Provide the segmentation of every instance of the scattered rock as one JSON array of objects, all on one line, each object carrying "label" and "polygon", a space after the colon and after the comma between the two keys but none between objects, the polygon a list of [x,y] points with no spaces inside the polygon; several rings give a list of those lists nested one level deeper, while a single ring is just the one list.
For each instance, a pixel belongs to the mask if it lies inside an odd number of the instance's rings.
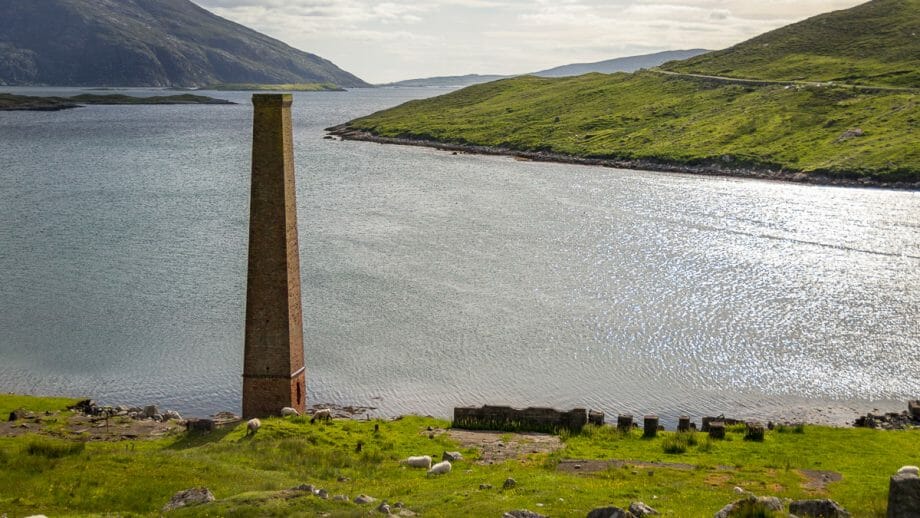
[{"label": "scattered rock", "polygon": [[636,518],[630,511],[614,506],[608,506],[610,507],[596,508],[588,513],[587,518]]},{"label": "scattered rock", "polygon": [[789,508],[789,512],[801,518],[850,518],[851,514],[835,501],[827,499],[817,500],[800,500],[791,502]]},{"label": "scattered rock", "polygon": [[775,497],[757,497],[751,495],[727,505],[715,514],[714,518],[728,518],[736,516],[754,516],[763,511],[784,511],[784,506],[782,501]]},{"label": "scattered rock", "polygon": [[511,489],[516,487],[516,480],[512,478],[508,478],[504,481],[503,485],[503,489],[508,490],[506,489]]},{"label": "scattered rock", "polygon": [[628,510],[631,513],[637,517],[641,518],[646,516],[659,515],[660,513],[656,510],[652,508],[644,503],[640,501],[631,503]]},{"label": "scattered rock", "polygon": [[920,477],[914,470],[914,466],[904,466],[896,475],[892,476],[890,480],[888,500],[888,510],[887,514],[888,518],[904,518],[920,516]]},{"label": "scattered rock", "polygon": [[361,494],[354,499],[355,504],[367,504],[372,503],[376,501],[376,499],[372,497],[367,495]]},{"label": "scattered rock", "polygon": [[489,490],[493,489],[493,486],[490,484],[480,484],[479,489],[482,490]]},{"label": "scattered rock", "polygon": [[166,410],[168,411],[164,412],[162,416],[164,420],[181,420],[182,418],[181,414],[178,412],[174,410]]},{"label": "scattered rock", "polygon": [[913,400],[908,402],[908,410],[913,420],[920,421],[920,400]]},{"label": "scattered rock", "polygon": [[215,430],[215,422],[210,419],[191,419],[186,422],[186,427],[188,431],[203,432],[209,432]]},{"label": "scattered rock", "polygon": [[442,455],[442,460],[450,461],[451,462],[455,462],[463,459],[462,453],[458,452],[449,452],[445,451]]},{"label": "scattered rock", "polygon": [[143,414],[144,412],[144,417],[149,418],[153,418],[155,415],[160,414],[159,410],[156,405],[149,405],[144,407]]},{"label": "scattered rock", "polygon": [[378,506],[377,511],[383,514],[387,514],[388,516],[391,512],[391,507],[385,502]]},{"label": "scattered rock", "polygon": [[349,500],[348,496],[340,494],[341,495],[335,495],[332,499],[335,501],[339,501],[346,502]]},{"label": "scattered rock", "polygon": [[321,488],[316,491],[315,490],[315,495],[319,498],[324,499],[328,499],[329,495],[327,490]]},{"label": "scattered rock", "polygon": [[290,489],[293,491],[297,491],[308,492],[312,494],[315,492],[316,488],[311,484],[303,484]]},{"label": "scattered rock", "polygon": [[845,131],[841,135],[836,141],[840,142],[848,140],[852,138],[861,137],[865,135],[865,132],[860,128],[856,128]]},{"label": "scattered rock", "polygon": [[347,477],[341,476],[337,478],[337,481],[343,483],[348,482],[351,480]]},{"label": "scattered rock", "polygon": [[519,510],[515,510],[507,512],[503,514],[503,518],[548,518],[543,515],[524,509]]},{"label": "scattered rock", "polygon": [[207,488],[201,487],[199,488],[194,488],[178,492],[171,499],[163,508],[163,512],[167,512],[191,505],[195,505],[207,503],[215,500],[214,495]]}]

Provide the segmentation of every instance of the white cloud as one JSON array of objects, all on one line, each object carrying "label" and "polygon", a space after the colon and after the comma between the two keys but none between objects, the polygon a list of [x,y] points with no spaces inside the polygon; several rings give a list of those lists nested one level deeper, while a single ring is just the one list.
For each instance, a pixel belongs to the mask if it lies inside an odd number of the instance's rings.
[{"label": "white cloud", "polygon": [[378,2],[370,0],[193,0],[217,14],[277,38],[297,48],[323,56],[343,68],[373,83],[425,76],[476,73],[522,73],[573,62],[587,62],[662,50],[694,48],[723,48],[772,29],[822,12],[852,7],[862,0],[431,0],[424,2],[401,0]]}]

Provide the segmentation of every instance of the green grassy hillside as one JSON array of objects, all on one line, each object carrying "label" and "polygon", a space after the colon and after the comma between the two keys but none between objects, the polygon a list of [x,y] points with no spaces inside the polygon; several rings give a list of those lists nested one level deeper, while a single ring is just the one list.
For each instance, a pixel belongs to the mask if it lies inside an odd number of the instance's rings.
[{"label": "green grassy hillside", "polygon": [[402,137],[507,148],[514,150],[539,150],[584,157],[642,159],[681,164],[716,163],[791,170],[845,177],[872,177],[886,181],[920,181],[920,112],[917,94],[906,92],[875,92],[843,87],[733,85],[720,82],[639,72],[635,74],[591,75],[560,79],[522,77],[474,86],[444,96],[412,102],[347,123],[349,127],[386,137]]},{"label": "green grassy hillside", "polygon": [[663,69],[678,72],[722,76],[776,80],[834,81],[858,84],[882,85],[920,88],[920,0],[874,0],[853,8],[824,14],[767,33],[727,49],[664,65]]},{"label": "green grassy hillside", "polygon": [[[19,516],[42,513],[51,516],[160,516],[160,510],[177,491],[203,486],[212,490],[217,502],[173,511],[166,516],[343,516],[368,516],[381,501],[404,503],[407,511],[393,510],[404,516],[501,516],[503,512],[525,508],[553,517],[583,517],[593,508],[642,500],[667,516],[711,516],[724,505],[740,498],[734,488],[785,498],[834,498],[856,516],[884,516],[889,477],[905,464],[917,464],[919,431],[887,431],[814,427],[786,427],[767,432],[764,442],[745,441],[741,429],[731,428],[725,440],[713,440],[701,433],[661,432],[657,438],[644,439],[638,430],[623,435],[611,427],[588,427],[579,434],[554,437],[491,433],[490,440],[518,453],[489,462],[484,456],[480,435],[454,436],[444,429],[449,422],[411,416],[399,420],[348,421],[311,424],[306,417],[266,419],[255,436],[246,436],[245,425],[204,434],[175,433],[125,441],[118,433],[89,442],[86,430],[71,430],[63,424],[71,414],[62,408],[70,402],[0,395],[0,515]],[[464,453],[449,474],[434,477],[400,463],[409,455],[431,455],[438,459],[444,450]],[[23,407],[38,413],[35,418],[5,423],[8,411]],[[294,488],[307,483],[328,491],[328,500]],[[362,493],[377,498],[374,504],[356,505],[353,498]],[[539,441],[552,440],[554,451],[535,452]],[[517,481],[514,487],[502,488],[508,477]],[[348,500],[336,500],[333,495],[347,495]]]}]

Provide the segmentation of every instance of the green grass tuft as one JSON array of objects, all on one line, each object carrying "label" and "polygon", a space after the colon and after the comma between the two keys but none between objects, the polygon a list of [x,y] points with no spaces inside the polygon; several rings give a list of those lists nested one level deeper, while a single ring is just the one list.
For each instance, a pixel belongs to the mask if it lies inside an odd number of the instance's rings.
[{"label": "green grass tuft", "polygon": [[31,439],[26,446],[25,451],[30,455],[43,457],[49,459],[59,459],[67,456],[81,454],[85,449],[85,443],[81,441],[70,441],[58,440],[42,437],[37,437]]}]

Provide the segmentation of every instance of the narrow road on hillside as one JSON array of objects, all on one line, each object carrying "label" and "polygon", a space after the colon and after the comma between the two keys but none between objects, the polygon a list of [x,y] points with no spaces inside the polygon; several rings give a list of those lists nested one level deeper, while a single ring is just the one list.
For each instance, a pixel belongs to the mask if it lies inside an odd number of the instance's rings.
[{"label": "narrow road on hillside", "polygon": [[862,90],[871,91],[898,92],[917,93],[920,89],[915,88],[865,85],[859,85],[829,81],[824,82],[810,81],[792,81],[768,80],[707,75],[700,74],[684,73],[662,70],[658,68],[647,69],[654,73],[672,76],[711,80],[733,84],[764,86],[776,85],[781,86],[811,86],[815,87],[832,86],[849,87]]}]

